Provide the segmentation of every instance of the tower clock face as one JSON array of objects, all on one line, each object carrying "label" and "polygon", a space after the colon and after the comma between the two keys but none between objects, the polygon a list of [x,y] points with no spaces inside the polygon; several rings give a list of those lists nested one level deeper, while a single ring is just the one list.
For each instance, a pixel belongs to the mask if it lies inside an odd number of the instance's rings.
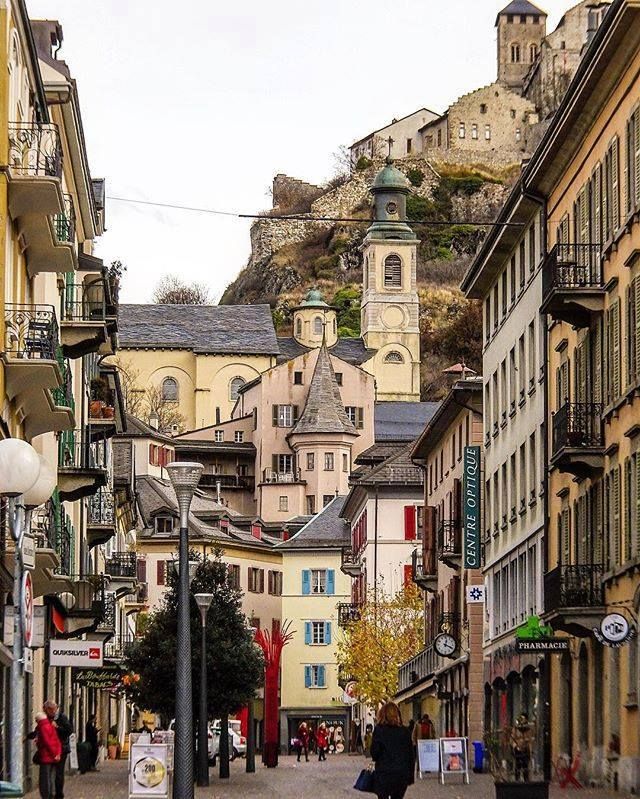
[{"label": "tower clock face", "polygon": [[455,638],[448,633],[441,633],[434,639],[434,648],[437,654],[444,657],[451,657],[457,648],[457,643]]},{"label": "tower clock face", "polygon": [[387,213],[391,215],[397,213],[397,203],[393,201],[389,201],[386,205],[386,209]]}]

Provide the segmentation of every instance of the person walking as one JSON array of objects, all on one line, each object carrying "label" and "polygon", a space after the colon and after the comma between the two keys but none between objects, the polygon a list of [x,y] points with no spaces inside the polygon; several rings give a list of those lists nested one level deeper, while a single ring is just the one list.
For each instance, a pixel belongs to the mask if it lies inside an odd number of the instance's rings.
[{"label": "person walking", "polygon": [[318,761],[326,761],[326,753],[328,746],[328,735],[325,723],[324,722],[319,725],[316,735],[316,740],[318,752]]},{"label": "person walking", "polygon": [[45,712],[38,712],[36,716],[36,744],[37,750],[35,760],[39,766],[39,790],[41,799],[54,799],[55,793],[55,780],[56,768],[62,757],[62,745],[53,722]]},{"label": "person walking", "polygon": [[371,747],[371,755],[375,764],[374,779],[374,789],[378,799],[403,799],[409,785],[414,783],[414,749],[410,731],[403,725],[399,708],[394,702],[387,702],[380,708],[377,718],[377,724],[373,731]]},{"label": "person walking", "polygon": [[304,751],[306,763],[309,761],[308,751],[309,743],[309,735],[307,723],[302,721],[299,726],[297,735],[299,743],[297,754],[297,762],[300,762],[302,751]]},{"label": "person walking", "polygon": [[99,751],[99,730],[96,725],[96,715],[92,714],[89,718],[85,726],[85,740],[90,747],[90,761],[89,770],[93,771],[97,770],[97,762]]},{"label": "person walking", "polygon": [[43,705],[43,709],[47,716],[54,725],[62,746],[62,754],[55,766],[55,794],[54,799],[64,799],[64,786],[66,761],[70,751],[70,737],[73,732],[73,727],[70,721],[67,717],[60,709],[54,700],[48,698]]}]

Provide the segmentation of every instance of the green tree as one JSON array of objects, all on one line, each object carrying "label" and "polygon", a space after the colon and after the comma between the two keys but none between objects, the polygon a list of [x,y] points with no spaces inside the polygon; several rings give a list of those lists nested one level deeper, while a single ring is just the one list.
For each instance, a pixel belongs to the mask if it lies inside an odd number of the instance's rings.
[{"label": "green tree", "polygon": [[[218,549],[204,560],[198,553],[190,553],[190,559],[200,561],[191,587],[192,593],[212,593],[213,600],[207,616],[207,649],[208,713],[210,718],[220,718],[236,712],[254,696],[263,678],[263,655],[255,644],[241,608],[241,592],[229,584],[227,566],[222,560],[222,551]],[[142,636],[126,651],[125,668],[141,677],[126,688],[130,697],[139,707],[161,714],[167,721],[175,717],[175,686],[177,619],[177,579],[171,572],[168,576],[168,589],[158,610],[150,614]],[[194,600],[190,605],[192,647],[191,651],[194,699],[194,709],[198,707],[200,666],[201,619]]]}]

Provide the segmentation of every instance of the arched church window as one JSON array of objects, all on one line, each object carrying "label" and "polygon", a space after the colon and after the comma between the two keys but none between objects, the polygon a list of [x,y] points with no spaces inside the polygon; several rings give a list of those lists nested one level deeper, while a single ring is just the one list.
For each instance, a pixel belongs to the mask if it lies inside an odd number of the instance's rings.
[{"label": "arched church window", "polygon": [[401,287],[402,283],[402,261],[399,255],[392,253],[386,257],[384,263],[384,283],[385,287]]},{"label": "arched church window", "polygon": [[520,50],[520,44],[511,44],[511,63],[519,63],[521,59]]},{"label": "arched church window", "polygon": [[537,44],[533,43],[529,45],[529,59],[532,64],[536,59],[538,55],[538,49]]},{"label": "arched church window", "polygon": [[239,391],[244,385],[246,381],[241,377],[235,377],[230,381],[229,388],[229,397],[231,401],[236,401],[239,395]]},{"label": "arched church window", "polygon": [[313,321],[313,329],[314,335],[322,335],[323,331],[323,321],[321,316],[316,316]]},{"label": "arched church window", "polygon": [[386,354],[384,361],[386,363],[400,363],[400,364],[404,363],[404,359],[401,353],[397,351],[391,351]]},{"label": "arched church window", "polygon": [[296,336],[299,337],[302,335],[302,321],[300,317],[298,317],[296,321]]},{"label": "arched church window", "polygon": [[176,379],[171,377],[166,377],[162,383],[162,400],[169,402],[178,402],[178,383]]}]

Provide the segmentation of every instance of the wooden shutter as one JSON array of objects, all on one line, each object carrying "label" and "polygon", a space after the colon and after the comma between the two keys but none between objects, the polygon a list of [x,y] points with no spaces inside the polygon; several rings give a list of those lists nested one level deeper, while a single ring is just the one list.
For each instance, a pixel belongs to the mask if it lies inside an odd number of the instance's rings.
[{"label": "wooden shutter", "polygon": [[611,144],[611,159],[612,179],[611,184],[612,196],[610,201],[611,205],[612,227],[612,233],[616,232],[620,225],[620,198],[619,175],[619,141],[616,135]]},{"label": "wooden shutter", "polygon": [[620,535],[621,529],[620,520],[620,468],[616,467],[613,472],[612,523],[612,538],[610,552],[613,561],[611,565],[614,567],[620,564]]},{"label": "wooden shutter", "polygon": [[264,569],[260,569],[259,571],[260,579],[260,593],[264,593],[264,578],[265,574]]},{"label": "wooden shutter", "polygon": [[146,559],[138,558],[136,566],[137,578],[138,582],[143,583],[147,582],[146,571]]},{"label": "wooden shutter", "polygon": [[275,405],[272,405],[272,426],[278,427],[279,407],[277,404],[273,404]]},{"label": "wooden shutter", "polygon": [[311,592],[311,574],[310,570],[302,570],[302,595],[309,595]]},{"label": "wooden shutter", "polygon": [[633,204],[633,191],[632,184],[634,180],[632,152],[633,128],[633,116],[627,121],[625,130],[626,136],[626,149],[624,161],[624,176],[625,190],[624,194],[625,202],[624,206],[625,214],[629,213]]},{"label": "wooden shutter", "polygon": [[311,688],[311,665],[304,665],[304,682],[305,688]]},{"label": "wooden shutter", "polygon": [[162,560],[158,560],[156,565],[157,569],[157,580],[156,578],[157,585],[165,585],[166,575],[166,561]]},{"label": "wooden shutter", "polygon": [[561,561],[564,565],[570,563],[570,512],[569,508],[564,508],[559,516],[560,537],[561,545]]},{"label": "wooden shutter", "polygon": [[405,540],[415,540],[416,536],[416,514],[414,505],[404,506],[404,536]]},{"label": "wooden shutter", "polygon": [[640,275],[633,280],[632,289],[634,293],[635,321],[635,328],[634,332],[635,342],[635,353],[634,376],[634,381],[636,382],[640,381]]},{"label": "wooden shutter", "polygon": [[634,182],[632,194],[633,206],[635,209],[640,203],[640,110],[636,109],[633,116],[634,121],[633,130],[633,138],[632,142],[633,150]]},{"label": "wooden shutter", "polygon": [[593,543],[593,562],[599,564],[603,562],[603,521],[602,492],[603,484],[600,482],[595,485],[593,495],[593,528],[595,532]]},{"label": "wooden shutter", "polygon": [[634,466],[634,471],[635,511],[634,528],[633,532],[634,544],[634,555],[640,555],[640,453],[636,453],[633,458]]},{"label": "wooden shutter", "polygon": [[335,570],[329,568],[326,573],[326,592],[329,596],[335,594]]},{"label": "wooden shutter", "polygon": [[326,670],[325,665],[317,665],[317,676],[318,674],[317,685],[319,687],[325,687],[326,683]]},{"label": "wooden shutter", "polygon": [[304,641],[305,645],[312,645],[312,623],[309,621],[304,621]]},{"label": "wooden shutter", "polygon": [[613,386],[613,391],[612,400],[616,400],[621,395],[621,363],[620,340],[620,301],[618,298],[612,307],[612,351],[611,355],[613,372],[612,376]]},{"label": "wooden shutter", "polygon": [[595,327],[592,332],[591,361],[591,367],[590,371],[593,383],[593,400],[597,403],[602,402],[602,379],[601,375],[603,362],[602,357],[602,347],[601,324],[600,320],[598,320]]},{"label": "wooden shutter", "polygon": [[331,628],[331,622],[327,621],[324,624],[324,628],[325,644],[330,645],[332,641]]},{"label": "wooden shutter", "polygon": [[594,243],[602,245],[602,167],[599,163],[592,177],[594,190],[594,217],[592,227]]},{"label": "wooden shutter", "polygon": [[403,569],[403,584],[405,588],[411,585],[412,581],[412,564],[404,564]]},{"label": "wooden shutter", "polygon": [[295,425],[299,418],[299,406],[297,405],[293,405],[292,408],[292,425]]},{"label": "wooden shutter", "polygon": [[435,519],[435,507],[431,506],[425,507],[424,523],[425,527],[423,541],[423,568],[426,574],[433,574],[436,572],[435,563],[435,553],[436,545],[435,538],[436,534]]},{"label": "wooden shutter", "polygon": [[357,410],[357,429],[363,429],[364,427],[364,410],[362,407],[358,407]]}]

